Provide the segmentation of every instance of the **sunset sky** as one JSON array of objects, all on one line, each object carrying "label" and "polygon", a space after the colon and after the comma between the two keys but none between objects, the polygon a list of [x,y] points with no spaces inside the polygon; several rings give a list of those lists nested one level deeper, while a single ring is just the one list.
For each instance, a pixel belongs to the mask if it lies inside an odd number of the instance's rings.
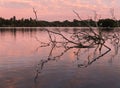
[{"label": "sunset sky", "polygon": [[118,20],[120,17],[120,0],[0,0],[0,17],[9,18],[13,16],[16,16],[17,19],[24,18],[31,18],[29,17],[35,18],[32,8],[34,7],[37,11],[39,21],[40,20],[56,21],[57,20],[63,21],[64,20],[70,20],[77,19],[76,15],[73,13],[73,9],[74,10],[79,13],[79,14],[83,19],[92,18],[94,17],[94,11],[95,11],[103,18],[111,18],[110,11],[111,8],[114,8],[115,16]]}]

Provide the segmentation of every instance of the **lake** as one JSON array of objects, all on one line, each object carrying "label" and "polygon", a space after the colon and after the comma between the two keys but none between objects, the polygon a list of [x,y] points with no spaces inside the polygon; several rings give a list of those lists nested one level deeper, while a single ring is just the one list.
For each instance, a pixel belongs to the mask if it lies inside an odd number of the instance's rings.
[{"label": "lake", "polygon": [[[87,34],[86,29],[78,28],[51,28],[41,28],[37,27],[39,28],[0,28],[0,88],[120,88],[120,51],[119,46],[120,48],[119,39],[120,39],[119,34],[120,36],[119,30],[111,32],[104,32],[102,36],[105,40],[105,46],[102,47],[97,49],[97,45],[91,48],[72,48],[69,46],[73,46],[73,43],[66,42],[66,41],[65,37],[69,39],[74,39],[70,41],[78,42],[78,40],[74,38],[79,34],[73,35],[74,30],[75,31],[84,31],[78,36],[82,36],[84,32],[85,33]],[[91,44],[87,42],[81,39],[84,44]],[[64,35],[64,37],[62,36],[54,33],[59,33]],[[47,29],[51,31],[43,31]],[[107,50],[106,46],[109,47]],[[61,32],[58,31],[63,31]],[[58,41],[57,43],[55,42]]]}]

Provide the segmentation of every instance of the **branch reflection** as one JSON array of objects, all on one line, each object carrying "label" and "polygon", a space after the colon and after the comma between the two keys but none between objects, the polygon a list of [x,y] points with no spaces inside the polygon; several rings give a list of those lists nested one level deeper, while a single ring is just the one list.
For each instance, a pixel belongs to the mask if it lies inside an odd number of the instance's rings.
[{"label": "branch reflection", "polygon": [[[93,53],[92,54],[88,54],[86,59],[82,63],[78,63],[77,65],[79,68],[83,68],[87,67],[95,62],[102,57],[107,54],[111,51],[111,47],[108,46],[109,43],[114,47],[115,53],[112,57],[112,58],[116,55],[118,54],[118,50],[120,45],[119,44],[119,39],[120,41],[119,34],[120,33],[113,31],[115,32],[105,32],[101,30],[96,30],[89,28],[91,29],[84,30],[80,30],[76,29],[70,30],[66,29],[65,31],[58,29],[52,30],[46,29],[42,30],[47,33],[49,38],[49,42],[44,42],[40,41],[36,36],[35,38],[40,44],[40,46],[35,50],[37,51],[40,49],[38,48],[47,47],[51,47],[49,54],[47,57],[47,58],[42,59],[37,66],[36,70],[36,74],[34,79],[35,81],[36,82],[39,75],[42,71],[42,70],[47,63],[51,61],[56,61],[60,59],[66,53],[74,49],[76,50],[73,52],[75,57],[76,57],[76,61],[80,61],[81,59],[81,53],[85,52],[93,51]],[[52,52],[55,52],[56,49],[58,49],[60,48],[61,50],[58,55],[56,55]]]}]

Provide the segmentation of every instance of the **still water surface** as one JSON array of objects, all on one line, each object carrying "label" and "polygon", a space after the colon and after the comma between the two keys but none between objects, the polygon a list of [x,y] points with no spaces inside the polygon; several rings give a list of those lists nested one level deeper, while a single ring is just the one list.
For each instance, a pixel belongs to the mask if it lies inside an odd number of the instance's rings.
[{"label": "still water surface", "polygon": [[[115,56],[115,47],[108,43],[107,45],[111,48],[111,51],[99,59],[97,60],[92,64],[85,68],[80,68],[78,67],[78,63],[83,60],[86,59],[86,54],[91,54],[93,49],[89,49],[89,52],[81,52],[81,56],[79,61],[77,61],[74,55],[74,50],[71,50],[63,55],[60,59],[56,60],[52,60],[45,64],[44,68],[43,68],[41,73],[39,75],[35,81],[36,72],[37,74],[36,69],[40,61],[46,59],[51,49],[50,47],[40,47],[40,43],[37,39],[41,41],[48,42],[49,38],[46,33],[45,33],[38,28],[36,29],[26,29],[19,28],[17,29],[0,29],[0,88],[120,88],[120,57],[119,48],[120,46],[118,46],[118,52]],[[61,50],[56,50],[54,54],[57,55],[60,51]],[[103,49],[103,53],[105,51],[104,47]],[[50,28],[51,30],[55,28]]]}]

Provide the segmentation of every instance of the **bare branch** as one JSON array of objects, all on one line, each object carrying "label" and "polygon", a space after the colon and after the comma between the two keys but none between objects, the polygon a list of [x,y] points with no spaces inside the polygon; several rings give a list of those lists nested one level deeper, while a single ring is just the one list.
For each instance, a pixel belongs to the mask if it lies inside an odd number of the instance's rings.
[{"label": "bare branch", "polygon": [[38,18],[37,15],[37,11],[33,8],[33,11],[35,15],[35,19],[37,22]]}]

